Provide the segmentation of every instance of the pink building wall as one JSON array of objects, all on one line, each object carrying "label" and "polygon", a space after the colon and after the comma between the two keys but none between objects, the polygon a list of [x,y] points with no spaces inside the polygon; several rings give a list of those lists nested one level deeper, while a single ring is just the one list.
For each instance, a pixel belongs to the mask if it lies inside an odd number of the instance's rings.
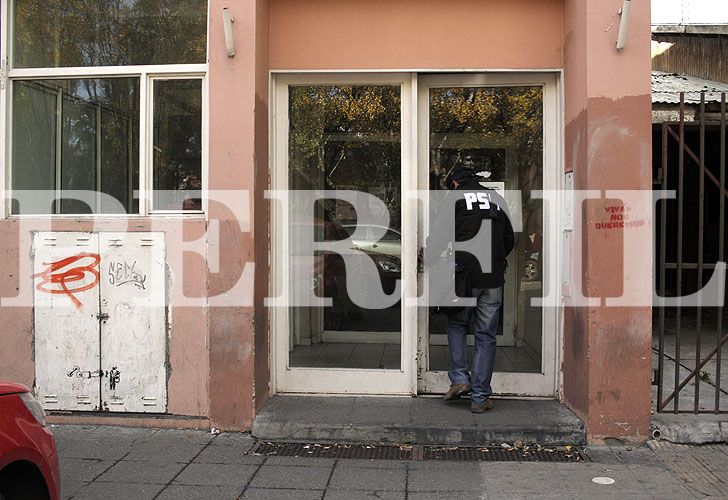
[{"label": "pink building wall", "polygon": [[[220,221],[220,270],[211,274],[200,258],[189,255],[185,261],[185,288],[232,304],[241,299],[232,288],[249,262],[254,262],[254,307],[175,308],[172,313],[170,353],[169,413],[200,418],[174,422],[180,425],[212,425],[225,429],[250,429],[256,410],[267,400],[270,371],[268,319],[262,300],[268,289],[269,210],[262,193],[268,184],[268,116],[269,70],[448,69],[452,70],[505,69],[564,69],[564,169],[574,172],[576,188],[650,188],[649,4],[635,2],[628,48],[619,53],[614,47],[620,0],[449,0],[372,0],[242,0],[232,3],[210,0],[209,35],[209,189],[249,189],[249,231],[240,230],[239,221],[224,207],[211,203],[209,216]],[[610,309],[597,307],[566,309],[563,348],[563,400],[586,421],[590,441],[613,435],[638,440],[646,437],[650,411],[650,308]],[[11,378],[32,385],[34,374],[32,343],[32,308],[0,308],[0,321],[4,326],[0,351],[0,378]],[[622,233],[613,233],[607,238],[588,230],[583,248],[587,256],[585,293],[616,294],[615,268],[621,268]],[[16,221],[0,221],[1,296],[12,296],[23,277],[17,275],[18,250]],[[233,27],[236,56],[226,56],[221,10],[228,6],[235,19]],[[187,238],[193,240],[207,227],[204,218],[193,218],[184,223]],[[65,220],[54,225],[59,230],[90,229],[90,223]],[[149,221],[134,219],[133,230],[144,230]],[[140,424],[166,425],[152,419],[139,419]]]},{"label": "pink building wall", "polygon": [[[205,417],[209,415],[210,401],[207,382],[209,371],[207,343],[208,313],[204,307],[187,307],[171,307],[169,331],[169,346],[168,413],[175,415]],[[33,319],[33,307],[4,307],[0,308],[0,322],[3,326],[0,345],[0,379],[17,381],[32,388],[35,378]],[[16,297],[22,285],[29,294],[34,280],[30,276],[20,276],[21,260],[32,270],[31,253],[21,252],[20,236],[21,222],[17,219],[0,221],[1,248],[0,272],[3,277],[0,298]],[[124,224],[129,232],[148,231],[163,231],[168,243],[179,239],[196,240],[207,226],[203,217],[190,217],[180,225],[179,220],[156,219],[153,226],[149,219],[137,217]],[[195,260],[185,259],[185,270],[174,268],[174,259],[169,259],[167,264],[171,264],[169,285],[181,286],[189,297],[205,297],[207,293],[207,273],[205,261],[200,258]],[[29,224],[31,230],[44,230],[81,232],[88,231],[119,231],[119,219],[72,220],[65,218],[54,219],[50,226],[48,220],[35,220],[26,218],[21,221],[26,232]]]},{"label": "pink building wall", "polygon": [[562,68],[562,21],[560,0],[520,0],[516,1],[478,0],[378,0],[367,2],[352,0],[270,0],[270,67],[274,70],[297,69],[391,69]]}]

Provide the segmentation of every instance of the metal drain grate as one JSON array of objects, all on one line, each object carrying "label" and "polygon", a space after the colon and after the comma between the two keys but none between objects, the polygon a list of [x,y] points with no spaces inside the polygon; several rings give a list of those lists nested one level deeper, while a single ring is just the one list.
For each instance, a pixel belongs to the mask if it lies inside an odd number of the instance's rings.
[{"label": "metal drain grate", "polygon": [[400,446],[394,445],[359,445],[337,444],[305,443],[265,442],[259,442],[251,452],[255,454],[269,456],[328,458],[375,459],[410,460],[412,453],[412,446],[404,445]]},{"label": "metal drain grate", "polygon": [[525,462],[580,462],[585,461],[585,456],[576,448],[570,446],[564,447],[553,447],[531,446],[527,445],[519,448],[498,446],[490,447],[424,447],[424,460],[449,461],[502,461]]},{"label": "metal drain grate", "polygon": [[523,462],[582,462],[589,459],[578,448],[570,446],[562,447],[545,447],[537,445],[528,445],[516,448],[511,446],[475,447],[452,447],[397,445],[367,445],[277,442],[270,441],[259,441],[251,452],[252,454],[270,456],[354,459],[422,460],[431,461],[500,461]]}]

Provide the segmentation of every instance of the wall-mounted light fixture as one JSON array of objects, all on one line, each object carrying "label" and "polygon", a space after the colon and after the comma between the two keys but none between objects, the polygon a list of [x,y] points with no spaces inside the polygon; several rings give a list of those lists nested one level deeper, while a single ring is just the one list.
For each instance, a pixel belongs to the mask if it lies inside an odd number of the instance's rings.
[{"label": "wall-mounted light fixture", "polygon": [[620,9],[619,13],[621,17],[618,36],[617,40],[616,45],[617,50],[621,50],[625,48],[628,31],[629,23],[631,11],[631,0],[624,0],[623,7]]},{"label": "wall-mounted light fixture", "polygon": [[224,31],[226,47],[226,52],[228,57],[232,57],[235,55],[234,38],[233,40],[232,24],[234,21],[234,17],[230,13],[228,8],[223,8],[223,15]]}]

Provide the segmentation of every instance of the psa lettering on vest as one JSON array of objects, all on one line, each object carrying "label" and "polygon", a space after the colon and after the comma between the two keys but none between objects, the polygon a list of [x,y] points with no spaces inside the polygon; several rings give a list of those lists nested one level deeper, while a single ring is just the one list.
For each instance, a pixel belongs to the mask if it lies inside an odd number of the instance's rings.
[{"label": "psa lettering on vest", "polygon": [[[490,197],[488,193],[482,192],[467,192],[463,194],[463,195],[466,202],[466,206],[469,211],[474,209],[474,205],[477,204],[479,209],[485,210],[490,208]],[[501,208],[496,205],[497,210]]]}]

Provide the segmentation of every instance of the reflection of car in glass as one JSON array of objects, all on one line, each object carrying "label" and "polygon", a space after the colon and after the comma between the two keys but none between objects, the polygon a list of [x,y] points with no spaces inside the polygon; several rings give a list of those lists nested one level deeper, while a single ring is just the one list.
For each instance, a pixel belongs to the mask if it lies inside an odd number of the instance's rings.
[{"label": "reflection of car in glass", "polygon": [[[379,253],[372,249],[360,246],[352,241],[346,228],[334,222],[317,219],[310,223],[291,221],[290,226],[291,270],[292,290],[313,290],[315,295],[332,299],[332,306],[324,309],[326,329],[339,329],[346,319],[357,320],[361,317],[361,309],[350,299],[347,289],[347,280],[356,280],[366,268],[358,264],[362,261],[354,259],[350,267],[346,268],[342,256],[332,251],[317,252],[313,257],[313,279],[306,272],[305,265],[311,265],[311,261],[304,256],[310,255],[311,249],[301,247],[304,241],[326,242],[346,240],[350,242],[349,247],[359,249],[365,254],[364,258],[370,258],[375,262],[383,293],[390,294],[394,291],[397,279],[401,278],[401,261],[398,255]],[[397,236],[396,245],[400,246],[399,233],[393,230]],[[310,283],[301,283],[300,279],[310,279]],[[312,231],[313,235],[306,235],[302,231]]]},{"label": "reflection of car in glass", "polygon": [[[401,234],[395,229],[382,226],[370,225],[360,225],[346,224],[343,227],[352,238],[354,245],[361,250],[377,254],[389,255],[399,257],[401,256]],[[378,234],[385,233],[379,240],[375,239],[374,234],[375,230]],[[355,229],[359,229],[356,237],[353,237]],[[358,237],[363,234],[363,238]]]},{"label": "reflection of car in glass", "polygon": [[[336,241],[349,239],[348,233],[337,224],[316,219],[312,223],[293,221],[290,225],[291,272],[292,286],[292,293],[306,293],[311,289],[316,297],[332,298],[332,306],[325,309],[325,323],[328,328],[337,329],[346,318],[358,318],[361,314],[358,308],[349,300],[346,287],[346,274],[343,258],[337,253],[330,251],[317,252],[311,257],[311,248],[303,248],[304,242],[312,240],[316,242]],[[310,265],[313,258],[313,278],[304,266]],[[310,279],[310,283],[301,283],[301,279]],[[292,298],[295,304],[299,302]]]},{"label": "reflection of car in glass", "polygon": [[[368,254],[376,262],[382,283],[384,293],[390,294],[394,291],[397,279],[401,278],[401,233],[395,229],[377,225],[365,225],[345,224],[342,226],[350,236],[354,236],[355,230],[359,230],[356,237],[352,237],[352,242],[356,248]],[[377,235],[384,233],[380,239],[375,239],[375,231]]]}]

